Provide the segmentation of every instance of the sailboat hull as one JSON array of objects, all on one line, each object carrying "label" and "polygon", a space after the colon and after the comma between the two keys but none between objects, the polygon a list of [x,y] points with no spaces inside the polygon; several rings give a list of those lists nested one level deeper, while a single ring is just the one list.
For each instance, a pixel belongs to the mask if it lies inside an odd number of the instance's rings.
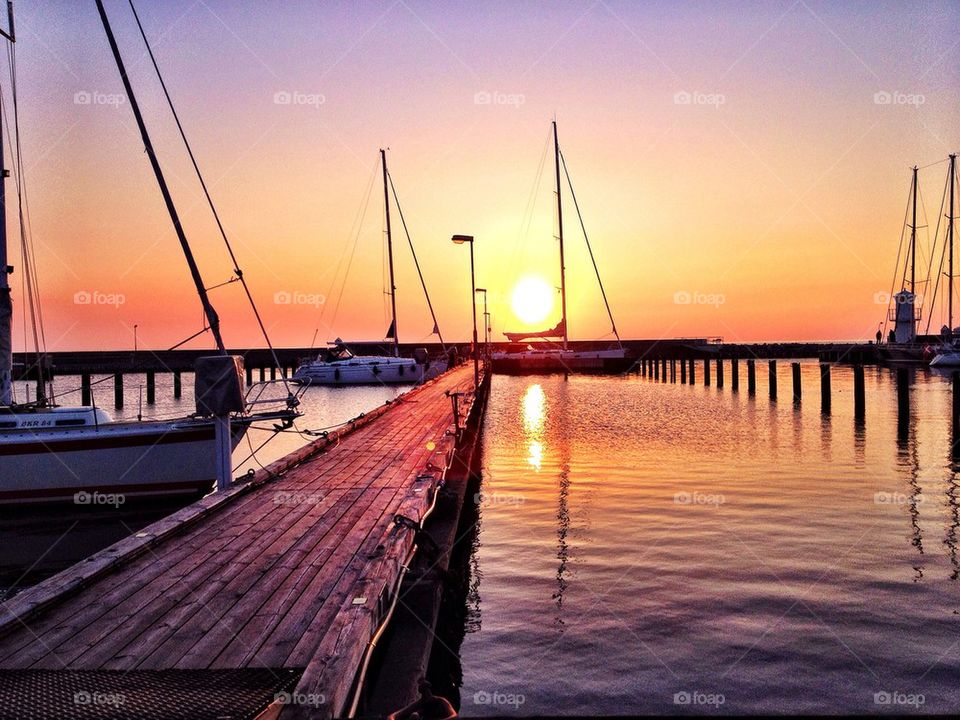
[{"label": "sailboat hull", "polygon": [[418,384],[437,376],[446,370],[446,363],[439,359],[426,364],[418,363],[411,359],[388,357],[357,357],[351,360],[332,362],[316,361],[305,363],[298,368],[293,377],[294,382],[304,385],[339,386],[393,384]]},{"label": "sailboat hull", "polygon": [[524,374],[566,372],[601,373],[622,372],[628,369],[632,362],[623,350],[615,349],[598,351],[530,350],[518,352],[496,352],[492,354],[492,364],[494,372],[505,374]]},{"label": "sailboat hull", "polygon": [[[71,430],[47,430],[10,432],[0,435],[0,504],[68,501],[80,505],[120,505],[133,498],[157,496],[200,495],[212,490],[216,477],[213,422],[200,420],[179,422],[114,423]],[[247,430],[248,422],[233,422],[233,447],[238,444]]]}]

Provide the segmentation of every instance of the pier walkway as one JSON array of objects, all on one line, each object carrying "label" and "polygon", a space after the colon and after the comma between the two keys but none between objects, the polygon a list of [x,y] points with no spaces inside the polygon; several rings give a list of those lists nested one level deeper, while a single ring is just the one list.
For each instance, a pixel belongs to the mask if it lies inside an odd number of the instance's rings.
[{"label": "pier walkway", "polygon": [[[203,700],[178,700],[177,691],[208,673],[208,702],[214,703],[215,686],[226,682],[218,673],[247,672],[258,699],[232,716],[313,716],[343,715],[349,708],[351,689],[369,644],[388,611],[417,537],[416,526],[429,510],[441,481],[457,455],[452,393],[459,392],[457,426],[468,423],[474,403],[472,368],[463,364],[257,474],[253,480],[199,501],[0,605],[0,695],[65,684],[90,696],[98,688],[137,687],[164,700],[157,716],[217,717]],[[152,708],[140,709],[135,688],[124,702],[140,716],[151,716]],[[74,717],[76,698],[64,697]]]}]

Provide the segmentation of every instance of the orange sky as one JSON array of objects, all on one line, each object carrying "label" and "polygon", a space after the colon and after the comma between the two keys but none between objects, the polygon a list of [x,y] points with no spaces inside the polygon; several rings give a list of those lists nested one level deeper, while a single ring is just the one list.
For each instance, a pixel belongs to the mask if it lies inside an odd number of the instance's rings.
[{"label": "orange sky", "polygon": [[[383,145],[446,337],[465,339],[469,328],[469,251],[448,241],[453,232],[476,235],[477,283],[490,289],[495,336],[522,325],[510,310],[509,295],[518,277],[535,274],[558,284],[550,155],[537,193],[532,193],[554,113],[585,221],[622,336],[721,336],[728,340],[866,339],[885,314],[873,297],[890,288],[912,165],[935,163],[957,149],[960,11],[956,5],[901,3],[845,9],[814,2],[646,5],[613,2],[440,4],[407,2],[363,4],[140,2],[137,8],[275,344],[296,347],[335,338],[376,339],[384,333],[382,189],[377,175],[338,313],[334,269],[353,243],[352,230]],[[200,328],[199,304],[138,138],[129,104],[113,99],[122,89],[93,4],[17,2],[18,68],[24,158],[49,350],[130,347],[135,323],[143,347],[167,348]],[[208,285],[226,281],[231,270],[137,37],[125,1],[106,3],[150,129]],[[570,336],[589,340],[610,331],[569,195],[566,199]],[[398,218],[394,214],[401,340],[425,340],[431,325]],[[261,345],[238,286],[213,291],[229,346]],[[941,163],[921,171],[921,189],[933,225],[947,167]],[[17,289],[21,278],[16,224],[8,222]],[[23,327],[17,311],[14,347],[23,348]],[[887,92],[894,101],[877,104],[874,94]]]}]

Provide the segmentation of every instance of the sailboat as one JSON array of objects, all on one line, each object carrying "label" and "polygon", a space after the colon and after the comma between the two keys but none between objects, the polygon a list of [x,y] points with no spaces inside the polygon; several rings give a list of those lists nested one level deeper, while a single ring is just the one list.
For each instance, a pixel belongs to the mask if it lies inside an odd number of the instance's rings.
[{"label": "sailboat", "polygon": [[[387,169],[386,150],[380,149],[384,196],[385,222],[390,289],[391,322],[385,338],[392,342],[393,355],[356,355],[342,339],[336,338],[332,348],[299,365],[293,376],[293,381],[302,385],[329,385],[338,386],[384,384],[419,384],[442,373],[448,367],[445,359],[431,359],[425,349],[418,349],[412,358],[400,357],[397,326],[396,292],[391,217],[390,190],[393,184]],[[434,323],[434,333],[442,339],[430,299],[421,273],[420,277]],[[410,241],[411,252],[414,247]]]},{"label": "sailboat", "polygon": [[[99,504],[132,497],[205,494],[211,490],[217,477],[216,441],[218,420],[204,413],[200,400],[196,415],[165,421],[114,421],[102,408],[53,406],[45,402],[42,392],[35,403],[15,404],[13,394],[11,268],[7,264],[4,142],[0,131],[0,267],[6,270],[0,274],[0,504],[71,500],[77,504]],[[214,337],[220,356],[229,361],[220,332],[219,320],[208,296],[172,200],[101,1],[97,0],[97,7],[149,159],[198,292],[208,327]],[[253,422],[260,420],[280,420],[287,425],[295,415],[296,399],[288,394],[286,409],[251,414],[247,409],[235,412],[230,419],[230,444],[235,448]],[[6,40],[14,44],[12,9],[9,5],[10,33],[0,30]],[[235,387],[240,405],[244,404],[238,377]],[[21,157],[17,147],[11,156]]]},{"label": "sailboat", "polygon": [[[529,345],[524,349],[497,351],[490,354],[494,371],[502,373],[587,371],[600,372],[626,369],[627,363],[626,353],[621,342],[583,223],[579,208],[560,148],[558,140],[557,124],[554,119],[552,126],[554,150],[556,207],[558,222],[559,258],[560,270],[561,317],[557,325],[550,329],[532,332],[504,332],[511,344],[529,340],[561,341],[559,348],[554,343],[543,350]],[[566,176],[575,208],[580,218],[580,222],[597,278],[618,347],[598,350],[570,350],[569,343],[566,292],[566,271],[564,253],[564,234],[561,183],[561,165]]]},{"label": "sailboat", "polygon": [[948,175],[949,189],[949,198],[947,234],[948,270],[946,274],[948,281],[947,289],[948,295],[948,314],[947,323],[942,332],[944,340],[930,364],[933,368],[960,368],[960,332],[953,326],[954,296],[954,248],[955,188],[957,184],[956,167],[956,154],[950,154]]},{"label": "sailboat", "polygon": [[[922,316],[922,309],[918,300],[923,300],[917,295],[916,260],[917,248],[918,168],[914,165],[912,172],[910,208],[911,206],[910,238],[908,250],[903,269],[901,290],[892,296],[893,305],[888,312],[888,321],[892,321],[894,325],[887,342],[880,347],[880,356],[888,362],[896,363],[921,364],[927,362],[930,349],[926,344],[918,341],[917,328]],[[894,273],[900,274],[899,263]]]}]

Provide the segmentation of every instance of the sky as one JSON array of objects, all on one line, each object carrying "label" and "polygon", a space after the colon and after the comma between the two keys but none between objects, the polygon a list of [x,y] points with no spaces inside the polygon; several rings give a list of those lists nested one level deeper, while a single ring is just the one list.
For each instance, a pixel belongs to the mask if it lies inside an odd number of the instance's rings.
[{"label": "sky", "polygon": [[[560,285],[550,124],[556,117],[563,154],[620,334],[625,338],[721,337],[728,341],[872,339],[891,288],[913,164],[919,165],[924,208],[920,255],[925,258],[939,211],[948,155],[960,147],[960,4],[947,2],[573,2],[338,2],[139,0],[136,9],[274,344],[296,348],[335,339],[382,339],[389,321],[384,275],[384,223],[378,149],[388,148],[388,164],[445,339],[467,339],[470,331],[469,247],[450,243],[452,233],[475,235],[476,285],[488,288],[493,330],[538,329],[518,318],[509,301],[516,282],[530,276]],[[48,350],[131,348],[135,325],[141,348],[165,349],[201,329],[200,304],[148,163],[93,1],[16,1],[16,59],[24,174]],[[232,267],[179,138],[126,0],[104,2],[155,145],[208,287],[229,280]],[[610,327],[568,188],[563,188],[569,331],[575,340],[609,337]],[[395,207],[393,217],[400,339],[411,343],[429,339],[432,323]],[[241,288],[235,283],[211,291],[230,347],[263,345]],[[17,213],[7,213],[14,272],[15,349],[25,345]],[[5,68],[0,75],[9,124],[11,85]],[[559,320],[558,300],[541,328]],[[208,335],[189,346],[210,346]]]}]

